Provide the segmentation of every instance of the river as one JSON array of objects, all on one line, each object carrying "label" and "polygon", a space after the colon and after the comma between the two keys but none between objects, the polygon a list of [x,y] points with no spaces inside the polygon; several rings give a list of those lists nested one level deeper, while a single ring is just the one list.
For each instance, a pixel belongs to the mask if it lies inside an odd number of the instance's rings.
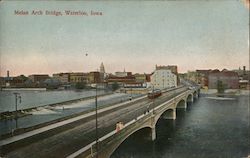
[{"label": "river", "polygon": [[151,141],[150,132],[146,128],[138,131],[127,138],[116,150],[112,155],[111,158],[242,158],[250,155],[250,126],[249,122],[250,117],[249,108],[249,96],[235,96],[233,100],[224,100],[206,96],[202,96],[192,104],[189,104],[187,110],[179,109],[177,111],[177,120],[169,120],[159,119],[159,120],[156,126],[156,133],[157,137],[155,141]]},{"label": "river", "polygon": [[[14,111],[15,109],[15,97],[13,93],[16,92],[20,93],[21,98],[21,102],[20,104],[18,100],[18,109],[24,109],[36,107],[51,104],[58,103],[66,101],[71,100],[88,97],[96,95],[95,94],[95,90],[83,90],[79,91],[71,90],[65,90],[57,91],[59,90],[51,91],[42,91],[38,90],[32,91],[34,90],[28,91],[18,90],[16,91],[0,91],[0,114],[1,112],[10,111]],[[105,92],[106,91],[100,90],[98,90],[98,94],[104,94]]]}]

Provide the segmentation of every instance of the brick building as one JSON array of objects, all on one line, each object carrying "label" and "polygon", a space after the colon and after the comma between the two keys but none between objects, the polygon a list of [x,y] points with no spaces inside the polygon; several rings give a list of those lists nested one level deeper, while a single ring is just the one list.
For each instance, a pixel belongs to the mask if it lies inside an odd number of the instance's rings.
[{"label": "brick building", "polygon": [[208,80],[208,88],[211,89],[216,89],[217,87],[217,83],[219,80],[222,81],[222,82],[226,89],[238,89],[239,87],[239,78],[237,73],[232,71],[229,71],[225,69],[221,71],[218,70],[214,70],[209,73]]},{"label": "brick building", "polygon": [[41,83],[45,81],[45,80],[50,78],[49,75],[45,74],[32,74],[34,75],[29,75],[28,78],[31,79],[32,82],[35,83]]}]

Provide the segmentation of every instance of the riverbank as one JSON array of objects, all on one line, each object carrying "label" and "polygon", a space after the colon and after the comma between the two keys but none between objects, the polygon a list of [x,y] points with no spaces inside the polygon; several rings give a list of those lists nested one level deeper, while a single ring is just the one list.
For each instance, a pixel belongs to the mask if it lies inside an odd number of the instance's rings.
[{"label": "riverbank", "polygon": [[2,91],[45,91],[48,89],[44,88],[1,88]]},{"label": "riverbank", "polygon": [[[62,116],[62,115],[58,118],[53,119],[38,123],[39,124],[34,124],[30,126],[23,126],[21,127],[19,126],[18,129],[12,128],[15,130],[8,131],[1,134],[1,136],[0,140],[11,137],[17,135],[34,130],[53,124],[72,118],[89,113],[95,110],[95,108],[89,108],[83,111],[78,110],[76,113],[73,113],[69,115],[66,115]],[[50,114],[50,112],[53,112],[56,108],[57,110],[56,111],[60,108],[65,107],[65,109],[63,109],[59,110],[59,111],[69,112],[71,108],[79,108],[80,104],[82,107],[82,101],[79,101],[79,102],[71,104],[65,105],[64,103],[62,107],[58,106],[54,107],[55,108],[54,110],[51,106],[51,111],[48,108],[49,107],[41,108],[43,109],[39,112],[38,113],[44,112],[47,114],[36,114],[36,111],[31,111],[34,115],[29,116],[27,117],[33,117],[28,119],[30,119],[34,118],[34,120],[37,120],[37,116],[41,115],[44,116],[49,116]],[[104,101],[106,97],[106,99],[110,97],[111,96],[106,96],[100,97],[100,95],[98,100],[99,104],[98,109],[108,108],[116,104],[122,104],[128,101],[129,101],[129,97],[128,97],[121,99],[116,99],[116,101],[114,102],[108,102]],[[136,95],[138,96],[134,96],[133,99],[139,98],[143,96],[141,95]],[[117,95],[121,95],[119,94],[113,94],[112,96],[116,97]],[[20,126],[21,122],[20,119],[19,121],[18,119],[18,123]],[[89,100],[94,103],[94,99]],[[48,110],[48,112],[42,111],[44,110]],[[87,102],[85,101],[84,101],[85,103]]]},{"label": "riverbank", "polygon": [[200,92],[200,94],[207,95],[245,95],[249,96],[250,94],[250,90],[232,89],[228,89],[224,91],[226,92],[223,94],[219,94],[217,93],[217,89],[201,89]]}]

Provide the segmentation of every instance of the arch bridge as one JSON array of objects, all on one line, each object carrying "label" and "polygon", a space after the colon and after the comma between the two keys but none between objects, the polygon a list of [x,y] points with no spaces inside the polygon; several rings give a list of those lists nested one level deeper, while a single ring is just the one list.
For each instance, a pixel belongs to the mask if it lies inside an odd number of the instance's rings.
[{"label": "arch bridge", "polygon": [[[80,157],[85,158],[94,158],[98,154],[98,158],[109,158],[112,154],[119,146],[119,145],[131,135],[137,131],[138,131],[145,128],[150,128],[151,132],[150,135],[153,142],[156,138],[156,124],[159,119],[159,118],[163,117],[165,119],[176,119],[176,109],[178,108],[182,108],[186,109],[188,104],[186,103],[191,102],[192,102],[199,97],[199,90],[198,88],[196,89],[188,90],[173,98],[157,106],[153,109],[146,113],[137,117],[137,118],[132,120],[124,125],[124,126],[121,130],[117,132],[115,130],[106,135],[102,137],[98,140],[98,143],[95,141],[76,152],[67,157],[70,158]],[[98,153],[97,152],[96,148],[97,149],[98,149]],[[96,145],[98,145],[98,148],[97,147]]]}]

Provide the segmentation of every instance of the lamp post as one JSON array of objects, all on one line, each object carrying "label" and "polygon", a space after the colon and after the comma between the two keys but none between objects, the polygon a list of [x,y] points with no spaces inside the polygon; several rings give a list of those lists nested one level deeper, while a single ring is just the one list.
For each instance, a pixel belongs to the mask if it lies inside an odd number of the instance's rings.
[{"label": "lamp post", "polygon": [[19,128],[18,127],[18,123],[17,120],[18,122],[17,118],[18,120],[17,113],[17,105],[18,99],[20,104],[21,102],[21,97],[20,93],[14,92],[16,93],[12,93],[15,95],[15,124],[16,128],[15,129]]},{"label": "lamp post", "polygon": [[97,89],[98,87],[96,82],[96,88],[95,103],[95,114],[96,118],[95,116],[96,126],[96,158],[98,158],[98,119],[97,121],[98,116],[97,113],[98,115],[97,106]]}]

